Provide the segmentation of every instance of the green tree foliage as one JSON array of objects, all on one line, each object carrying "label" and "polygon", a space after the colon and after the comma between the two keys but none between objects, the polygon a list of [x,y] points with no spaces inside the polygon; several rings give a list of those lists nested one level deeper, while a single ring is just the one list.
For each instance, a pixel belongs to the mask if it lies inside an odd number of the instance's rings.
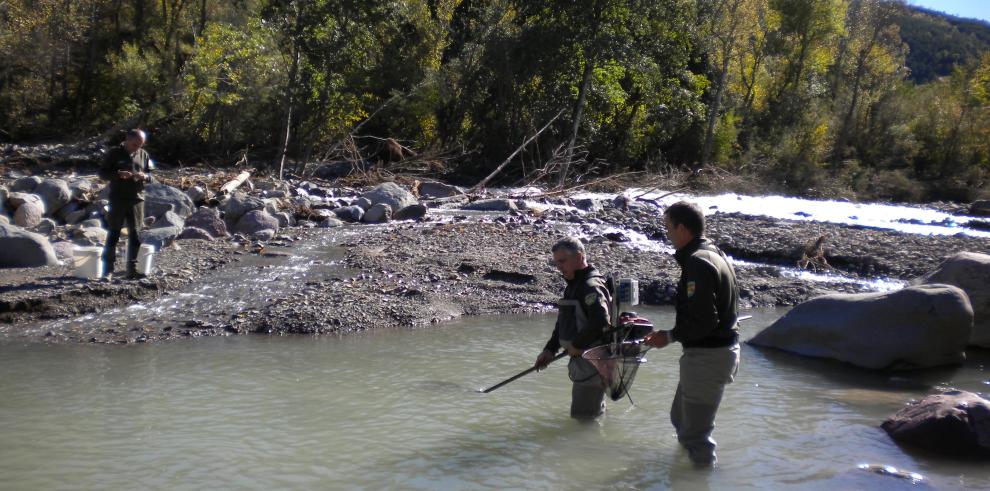
[{"label": "green tree foliage", "polygon": [[455,173],[468,182],[486,174],[558,113],[562,115],[499,176],[503,183],[540,175],[553,185],[595,173],[715,166],[751,174],[783,191],[817,195],[854,192],[873,198],[916,200],[934,197],[969,199],[985,191],[990,174],[990,26],[912,8],[897,0],[331,0],[1,0],[0,5],[0,141],[73,140],[136,124],[152,130],[151,148],[166,162],[202,159],[236,160],[244,150],[276,170],[288,159],[373,158],[377,142],[391,137],[420,152],[452,154]]}]

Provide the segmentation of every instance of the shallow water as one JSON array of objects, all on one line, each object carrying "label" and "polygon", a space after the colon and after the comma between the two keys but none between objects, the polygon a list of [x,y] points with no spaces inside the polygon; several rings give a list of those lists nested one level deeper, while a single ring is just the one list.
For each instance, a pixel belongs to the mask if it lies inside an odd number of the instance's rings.
[{"label": "shallow water", "polygon": [[[957,369],[891,376],[744,346],[739,377],[729,388],[717,421],[719,468],[714,471],[695,470],[675,441],[666,413],[676,384],[677,347],[650,351],[632,390],[635,407],[626,400],[611,402],[606,416],[588,425],[567,418],[569,387],[563,362],[485,395],[477,392],[529,366],[552,328],[553,316],[469,317],[432,329],[381,331],[337,337],[277,337],[245,336],[129,346],[0,344],[0,489],[167,489],[578,489],[847,489],[909,487],[906,483],[855,469],[858,463],[879,463],[921,473],[938,489],[990,489],[990,465],[956,462],[901,450],[878,426],[906,401],[942,387],[987,391],[987,353]],[[747,338],[784,311],[757,311],[744,327]],[[670,325],[670,309],[642,308],[658,326]]]}]

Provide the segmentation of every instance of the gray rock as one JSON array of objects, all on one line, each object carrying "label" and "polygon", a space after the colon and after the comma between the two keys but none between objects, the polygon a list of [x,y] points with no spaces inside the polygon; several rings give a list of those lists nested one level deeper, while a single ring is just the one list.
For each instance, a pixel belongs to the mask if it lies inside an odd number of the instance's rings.
[{"label": "gray rock", "polygon": [[89,178],[77,178],[69,181],[68,186],[73,198],[78,199],[82,198],[96,189],[96,185]]},{"label": "gray rock", "polygon": [[266,199],[262,199],[265,205],[264,209],[271,215],[274,215],[280,212],[283,206],[282,202],[277,199],[270,198]]},{"label": "gray rock", "polygon": [[10,189],[11,192],[17,192],[32,193],[37,186],[37,185],[41,183],[43,179],[35,176],[29,176],[17,179],[13,184]]},{"label": "gray rock", "polygon": [[263,194],[265,198],[283,199],[289,197],[289,193],[284,190],[277,189],[275,190],[265,191]]},{"label": "gray rock", "polygon": [[332,210],[333,213],[340,219],[346,222],[359,222],[365,213],[359,206],[346,206]]},{"label": "gray rock", "polygon": [[201,207],[185,221],[185,226],[197,228],[205,231],[211,236],[215,238],[225,237],[229,234],[225,221],[221,219],[217,210],[205,207]]},{"label": "gray rock", "polygon": [[358,206],[363,209],[366,213],[374,204],[369,199],[364,197],[360,197],[352,202],[351,205]]},{"label": "gray rock", "polygon": [[185,227],[185,220],[175,212],[170,211],[166,211],[160,218],[155,221],[152,228],[173,227],[181,229]]},{"label": "gray rock", "polygon": [[5,225],[10,224],[10,219],[4,214],[0,214],[0,224],[4,224]]},{"label": "gray rock", "polygon": [[400,186],[392,182],[387,182],[379,185],[360,196],[367,199],[373,204],[384,203],[389,205],[394,210],[398,210],[410,205],[416,204],[418,202],[414,195]]},{"label": "gray rock", "polygon": [[55,252],[48,240],[43,236],[9,225],[0,224],[0,267],[5,268],[34,267],[46,266],[58,264]]},{"label": "gray rock", "polygon": [[393,214],[392,219],[395,220],[417,220],[423,217],[427,214],[427,206],[420,204],[414,204],[401,209]]},{"label": "gray rock", "polygon": [[88,227],[97,228],[103,228],[103,220],[96,218],[90,218],[79,223],[78,226],[81,228],[90,228]]},{"label": "gray rock", "polygon": [[212,196],[208,189],[199,185],[195,185],[186,190],[186,194],[195,205],[199,205],[204,203]]},{"label": "gray rock", "polygon": [[259,230],[253,233],[248,236],[251,240],[260,241],[264,241],[266,242],[271,240],[276,236],[276,231],[272,229],[262,229],[264,230]]},{"label": "gray rock", "polygon": [[48,235],[56,229],[57,225],[52,219],[48,218],[43,218],[38,225],[34,226],[32,231],[33,231],[42,235]]},{"label": "gray rock", "polygon": [[25,202],[18,206],[14,214],[14,223],[24,228],[33,228],[40,224],[45,212],[44,204],[40,200]]},{"label": "gray rock", "polygon": [[74,252],[75,244],[69,241],[60,241],[52,244],[52,247],[57,257],[68,260],[74,257]]},{"label": "gray rock", "polygon": [[461,208],[466,210],[483,211],[511,211],[519,209],[513,201],[506,199],[489,199],[487,200],[481,200],[466,204]]},{"label": "gray rock", "polygon": [[[345,223],[337,218],[329,217],[320,222],[319,226],[323,228],[333,228],[342,226]],[[309,224],[313,222],[305,222]]]},{"label": "gray rock", "polygon": [[990,401],[970,392],[962,391],[949,391],[941,394],[931,395],[902,409],[884,421],[881,426],[891,437],[899,442],[911,445],[935,452],[958,455],[970,458],[975,456],[990,457]]},{"label": "gray rock", "polygon": [[64,222],[69,225],[73,225],[78,223],[83,220],[90,214],[85,210],[78,210],[71,213],[64,217]]},{"label": "gray rock", "polygon": [[195,209],[195,205],[186,193],[177,188],[158,183],[150,183],[145,188],[145,216],[161,217],[165,212],[170,210],[185,218],[191,215]]},{"label": "gray rock", "polygon": [[39,196],[31,193],[15,192],[10,192],[7,199],[9,204],[16,209],[26,203],[32,203],[39,204],[44,210],[44,200]]},{"label": "gray rock", "polygon": [[384,203],[379,203],[370,207],[365,213],[362,218],[363,222],[372,224],[379,223],[385,223],[391,221],[392,210],[390,206]]},{"label": "gray rock", "polygon": [[264,230],[272,230],[273,234],[278,231],[279,227],[278,220],[263,210],[254,210],[246,213],[238,222],[234,230],[235,233],[239,233],[246,236],[250,236],[255,233]]},{"label": "gray rock", "polygon": [[213,237],[209,233],[202,229],[194,227],[185,227],[182,232],[177,238],[177,240],[199,240],[212,241]]},{"label": "gray rock", "polygon": [[827,295],[810,300],[797,306],[749,341],[752,345],[776,348],[802,355],[834,359],[869,369],[911,369],[961,363],[965,358],[964,350],[970,338],[973,322],[973,310],[965,293],[959,288],[949,285],[932,284],[909,287],[895,292]]},{"label": "gray rock", "polygon": [[295,225],[295,220],[294,216],[290,213],[286,212],[280,212],[273,215],[279,222],[279,227],[282,228],[290,227]]},{"label": "gray rock", "polygon": [[246,214],[251,211],[260,210],[264,209],[265,205],[261,199],[239,192],[235,192],[223,205],[224,218],[228,224],[235,224]]},{"label": "gray rock", "polygon": [[44,200],[46,208],[52,214],[70,202],[72,198],[72,192],[66,182],[60,179],[45,179],[37,185],[33,192]]},{"label": "gray rock", "polygon": [[952,285],[961,288],[968,296],[974,312],[974,325],[969,344],[983,347],[990,348],[990,255],[968,252],[960,252],[946,259],[931,273],[922,279],[922,283],[926,284],[939,283]]},{"label": "gray rock", "polygon": [[58,209],[54,214],[55,217],[60,220],[67,223],[68,222],[67,218],[74,213],[81,211],[83,211],[83,205],[76,201],[72,201]]},{"label": "gray rock", "polygon": [[72,234],[73,242],[80,245],[91,246],[103,246],[106,242],[108,231],[100,227],[85,227],[75,229]]},{"label": "gray rock", "polygon": [[443,198],[455,196],[463,193],[463,189],[455,186],[453,186],[438,182],[421,182],[417,188],[419,195],[423,198],[431,199],[432,198]]},{"label": "gray rock", "polygon": [[163,228],[145,229],[139,232],[139,239],[142,244],[150,244],[155,246],[156,250],[160,250],[178,237],[182,233],[182,229],[174,227],[161,227]]},{"label": "gray rock", "polygon": [[597,212],[603,210],[603,204],[598,200],[592,199],[579,199],[574,201],[574,206],[579,209],[589,212]]}]

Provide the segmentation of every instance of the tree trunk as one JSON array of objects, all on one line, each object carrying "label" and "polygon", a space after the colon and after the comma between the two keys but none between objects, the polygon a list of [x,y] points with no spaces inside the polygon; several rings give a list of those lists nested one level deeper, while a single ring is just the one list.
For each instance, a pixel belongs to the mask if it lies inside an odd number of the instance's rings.
[{"label": "tree trunk", "polygon": [[594,60],[588,58],[585,64],[578,96],[574,109],[573,114],[571,133],[565,153],[565,158],[560,172],[559,183],[561,187],[564,185],[571,161],[582,116],[584,103],[588,89],[589,89]]},{"label": "tree trunk", "polygon": [[293,114],[294,98],[294,93],[296,89],[300,52],[299,41],[302,34],[302,23],[301,19],[302,15],[299,5],[295,3],[296,17],[296,24],[293,31],[292,48],[292,63],[290,69],[288,85],[286,93],[286,102],[287,112],[284,130],[284,136],[281,148],[279,166],[279,180],[284,179],[284,168],[288,150],[291,139],[291,131]]}]

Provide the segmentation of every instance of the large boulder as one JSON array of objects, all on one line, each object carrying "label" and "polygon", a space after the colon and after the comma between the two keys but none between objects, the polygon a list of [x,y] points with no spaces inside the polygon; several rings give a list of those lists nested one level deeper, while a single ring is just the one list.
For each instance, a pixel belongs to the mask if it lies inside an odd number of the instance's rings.
[{"label": "large boulder", "polygon": [[924,284],[939,283],[953,285],[962,289],[968,296],[974,312],[974,325],[970,341],[972,345],[990,348],[990,255],[968,252],[961,252],[948,258],[939,265],[933,272],[922,278]]},{"label": "large boulder", "polygon": [[33,228],[40,224],[44,216],[45,212],[44,202],[35,195],[25,195],[35,198],[34,200],[25,201],[18,206],[14,214],[14,222],[19,226],[26,228]]},{"label": "large boulder", "polygon": [[902,409],[884,421],[881,426],[894,440],[935,452],[973,457],[990,457],[990,402],[976,394],[964,391],[949,391],[941,394],[931,395]]},{"label": "large boulder", "polygon": [[177,238],[177,240],[199,240],[212,241],[213,237],[208,233],[204,230],[199,228],[193,227],[185,227],[182,232]]},{"label": "large boulder", "polygon": [[390,222],[392,215],[392,209],[388,204],[382,203],[377,203],[379,204],[372,205],[365,213],[362,218],[362,222],[373,224]]},{"label": "large boulder", "polygon": [[973,311],[968,298],[962,290],[950,285],[931,284],[910,287],[895,292],[825,295],[800,304],[747,342],[753,345],[776,348],[801,355],[833,359],[870,369],[911,369],[961,363],[965,358],[964,350],[972,331]]},{"label": "large boulder", "polygon": [[174,240],[181,234],[183,229],[175,227],[160,227],[162,228],[144,229],[139,232],[139,239],[142,244],[149,244],[155,246],[155,250],[160,250]]},{"label": "large boulder", "polygon": [[423,217],[427,214],[427,207],[421,204],[414,204],[401,209],[394,213],[392,217],[393,220],[417,220]]},{"label": "large boulder", "polygon": [[185,220],[175,212],[170,211],[166,211],[161,217],[154,222],[152,228],[173,227],[181,229],[185,227]]},{"label": "large boulder", "polygon": [[362,218],[364,214],[363,209],[358,206],[351,205],[335,209],[331,211],[341,220],[348,222],[359,222]]},{"label": "large boulder", "polygon": [[11,187],[10,191],[15,192],[32,193],[34,190],[43,180],[42,178],[34,176],[29,176],[27,177],[23,177],[16,180]]},{"label": "large boulder", "polygon": [[60,179],[45,179],[34,188],[33,194],[40,196],[45,203],[46,210],[53,215],[61,208],[70,202],[72,198],[72,192],[66,182]]},{"label": "large boulder", "polygon": [[37,267],[59,264],[55,252],[48,240],[41,235],[23,230],[15,226],[0,224],[0,268]]},{"label": "large boulder", "polygon": [[245,214],[238,222],[233,232],[249,236],[264,230],[272,230],[273,233],[279,231],[279,221],[264,210],[254,210]]},{"label": "large boulder", "polygon": [[201,207],[185,221],[185,226],[197,228],[204,231],[214,238],[224,237],[228,235],[227,227],[223,219],[220,218],[218,211],[212,208],[205,207]]},{"label": "large boulder", "polygon": [[145,188],[145,196],[144,215],[150,217],[161,217],[167,211],[172,211],[184,218],[189,216],[193,213],[195,206],[193,202],[186,193],[177,188],[158,183],[150,183]]},{"label": "large boulder", "polygon": [[224,218],[227,222],[228,226],[236,225],[241,218],[250,211],[261,210],[265,208],[265,204],[263,200],[240,192],[236,192],[223,203]]},{"label": "large boulder", "polygon": [[388,204],[392,210],[398,210],[417,203],[418,202],[415,196],[407,190],[392,182],[387,182],[379,185],[361,195],[361,197],[366,198],[370,201],[372,205],[381,203]]},{"label": "large boulder", "polygon": [[108,234],[107,230],[98,226],[94,227],[82,227],[75,229],[72,233],[73,242],[80,245],[89,246],[101,246],[105,245]]},{"label": "large boulder", "polygon": [[419,195],[424,198],[443,198],[455,196],[463,193],[462,189],[455,186],[437,182],[421,182],[417,188]]}]

